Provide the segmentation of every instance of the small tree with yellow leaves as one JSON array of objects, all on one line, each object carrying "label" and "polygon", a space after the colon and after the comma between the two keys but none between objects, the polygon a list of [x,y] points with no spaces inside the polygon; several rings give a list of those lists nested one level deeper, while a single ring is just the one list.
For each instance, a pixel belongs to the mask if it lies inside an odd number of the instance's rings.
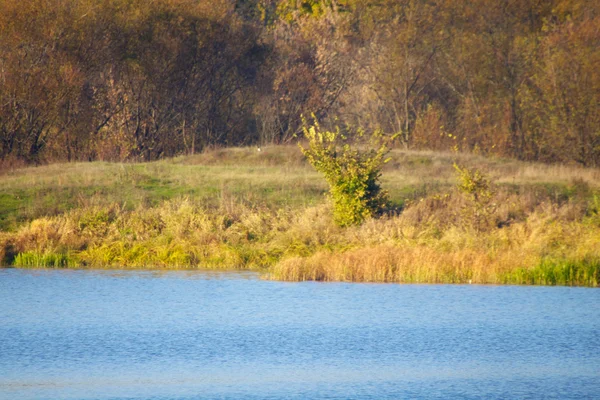
[{"label": "small tree with yellow leaves", "polygon": [[462,211],[465,222],[477,231],[485,230],[491,223],[492,215],[496,209],[496,205],[492,201],[494,194],[491,182],[488,177],[476,168],[469,168],[460,165],[455,162],[453,165],[457,175],[458,182],[457,187],[462,194],[468,199],[469,205],[465,206]]},{"label": "small tree with yellow leaves", "polygon": [[384,159],[389,150],[389,143],[394,137],[386,138],[381,132],[377,131],[367,137],[362,130],[354,132],[353,139],[365,142],[369,149],[361,150],[355,145],[356,140],[351,140],[337,127],[334,131],[323,130],[316,119],[310,127],[304,120],[303,130],[304,136],[308,142],[308,147],[299,146],[313,168],[323,174],[330,187],[330,195],[334,208],[334,221],[341,226],[346,226],[360,224],[366,219],[381,214],[387,205],[388,199],[387,193],[381,189],[379,182],[382,166],[390,159]]}]

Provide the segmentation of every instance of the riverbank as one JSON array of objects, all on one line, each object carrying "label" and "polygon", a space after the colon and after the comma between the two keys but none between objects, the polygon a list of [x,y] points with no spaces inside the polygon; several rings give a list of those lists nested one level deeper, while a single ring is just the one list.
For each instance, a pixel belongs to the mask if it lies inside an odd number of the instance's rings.
[{"label": "riverbank", "polygon": [[[14,170],[0,175],[0,257],[4,264],[18,267],[165,268],[233,268],[258,270],[269,279],[386,282],[533,284],[598,286],[600,279],[600,170],[524,163],[511,160],[489,159],[472,155],[394,151],[382,177],[382,186],[389,191],[392,204],[389,214],[358,227],[340,228],[333,223],[326,199],[327,186],[322,178],[307,165],[296,147],[277,147],[215,150],[202,154],[150,163],[128,164],[92,163],[54,165]],[[492,199],[481,209],[457,189],[453,161],[482,170],[494,184]]]}]

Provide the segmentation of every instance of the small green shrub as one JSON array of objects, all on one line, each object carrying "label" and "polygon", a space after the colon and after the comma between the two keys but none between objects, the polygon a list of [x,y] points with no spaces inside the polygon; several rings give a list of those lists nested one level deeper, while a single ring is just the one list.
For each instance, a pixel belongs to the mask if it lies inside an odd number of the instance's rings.
[{"label": "small green shrub", "polygon": [[596,216],[596,217],[600,216],[600,194],[598,194],[594,193],[588,201],[587,210],[587,212],[586,212],[588,216]]},{"label": "small green shrub", "polygon": [[496,206],[492,201],[494,194],[491,183],[487,176],[477,169],[464,167],[454,163],[453,165],[456,171],[458,180],[457,186],[459,191],[468,198],[469,204],[463,208],[462,213],[463,220],[471,227],[479,231],[489,227],[491,221],[491,217],[495,210]]},{"label": "small green shrub", "polygon": [[489,179],[482,172],[475,168],[470,169],[466,167],[461,166],[455,163],[453,165],[457,173],[459,182],[458,187],[461,192],[466,194],[471,197],[471,199],[477,202],[483,202],[492,197],[493,193],[491,190],[491,185]]},{"label": "small green shrub", "polygon": [[[322,130],[316,118],[314,124],[310,127],[305,122],[303,128],[304,137],[308,140],[308,148],[299,146],[311,165],[318,171],[323,174],[330,187],[330,196],[334,206],[334,221],[340,226],[358,225],[366,219],[380,214],[386,206],[388,200],[387,193],[380,188],[379,180],[383,164],[389,160],[383,159],[389,150],[388,142],[380,132],[375,132],[368,138],[370,142],[370,150],[362,151],[351,145],[349,140],[337,127],[335,131]],[[355,136],[360,139],[364,137],[364,132],[358,131]]]}]

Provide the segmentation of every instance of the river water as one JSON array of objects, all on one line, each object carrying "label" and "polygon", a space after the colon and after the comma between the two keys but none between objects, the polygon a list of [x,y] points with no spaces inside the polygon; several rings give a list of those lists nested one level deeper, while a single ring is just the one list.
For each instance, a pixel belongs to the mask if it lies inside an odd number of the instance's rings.
[{"label": "river water", "polygon": [[253,273],[53,270],[0,269],[0,399],[382,399],[506,399],[510,398],[561,399],[600,398],[600,290],[585,288],[454,285],[401,285],[329,283],[286,283],[260,280]]}]

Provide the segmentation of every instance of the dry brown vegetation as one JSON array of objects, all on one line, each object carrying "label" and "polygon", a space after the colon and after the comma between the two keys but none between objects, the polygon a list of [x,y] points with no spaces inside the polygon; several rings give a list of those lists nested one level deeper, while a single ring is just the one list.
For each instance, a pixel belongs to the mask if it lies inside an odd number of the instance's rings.
[{"label": "dry brown vegetation", "polygon": [[200,152],[208,147],[290,143],[301,130],[301,116],[313,113],[330,128],[336,124],[399,135],[404,148],[460,151],[528,160],[600,166],[600,9],[597,1],[576,0],[514,1],[482,0],[80,0],[4,0],[0,2],[0,170],[27,164],[68,161],[147,161]]}]

